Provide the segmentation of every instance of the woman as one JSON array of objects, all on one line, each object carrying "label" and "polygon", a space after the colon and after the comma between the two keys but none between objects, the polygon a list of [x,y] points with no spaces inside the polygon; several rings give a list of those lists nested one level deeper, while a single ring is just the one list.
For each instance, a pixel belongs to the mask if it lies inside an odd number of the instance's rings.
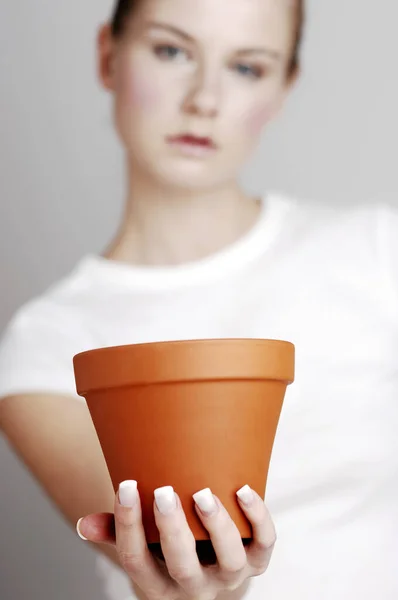
[{"label": "woman", "polygon": [[[398,521],[397,365],[398,331],[398,215],[386,206],[347,210],[325,209],[270,193],[252,199],[238,186],[238,175],[265,126],[275,118],[299,73],[298,54],[303,8],[299,0],[129,0],[120,0],[111,23],[102,26],[98,39],[99,71],[102,84],[114,97],[115,126],[126,153],[128,184],[126,207],[120,229],[103,257],[87,256],[70,275],[20,310],[10,324],[2,342],[0,358],[0,386],[2,426],[6,436],[69,521],[78,524],[78,533],[108,556],[100,559],[110,599],[132,598],[132,586],[139,597],[153,599],[213,598],[263,600],[375,599],[397,599]],[[279,537],[270,562],[275,539],[274,528],[261,499],[245,486],[236,499],[253,525],[254,543],[245,549],[231,520],[209,489],[194,495],[198,514],[212,537],[218,560],[217,566],[200,565],[177,495],[168,487],[155,491],[154,514],[162,536],[163,564],[148,552],[142,528],[136,482],[123,482],[115,498],[85,404],[76,396],[71,359],[78,352],[96,347],[151,341],[212,337],[266,337],[292,340],[297,349],[297,378],[287,395],[269,473],[267,500]],[[108,511],[115,514],[116,535],[112,534]]]}]

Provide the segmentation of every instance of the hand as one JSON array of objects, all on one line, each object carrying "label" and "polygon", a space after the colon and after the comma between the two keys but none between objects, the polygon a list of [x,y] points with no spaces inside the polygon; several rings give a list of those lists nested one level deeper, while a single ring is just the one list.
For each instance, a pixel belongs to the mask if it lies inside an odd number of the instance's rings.
[{"label": "hand", "polygon": [[217,559],[216,565],[205,566],[200,563],[196,550],[196,542],[188,524],[178,496],[170,486],[155,490],[154,514],[159,533],[164,562],[160,561],[148,548],[141,516],[141,506],[136,481],[122,482],[115,498],[114,515],[107,513],[89,515],[78,522],[78,534],[95,543],[110,543],[116,547],[120,563],[132,580],[143,592],[149,600],[213,600],[223,592],[235,590],[242,586],[247,579],[264,573],[269,563],[276,538],[274,526],[262,499],[246,485],[237,494],[238,502],[252,526],[253,539],[248,546],[244,546],[237,527],[218,498],[207,489],[194,494],[195,506],[198,516],[209,533]]}]

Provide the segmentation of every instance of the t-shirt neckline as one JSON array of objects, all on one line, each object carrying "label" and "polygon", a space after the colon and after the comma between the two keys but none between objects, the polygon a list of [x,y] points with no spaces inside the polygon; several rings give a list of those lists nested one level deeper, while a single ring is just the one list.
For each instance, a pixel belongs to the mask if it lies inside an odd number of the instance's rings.
[{"label": "t-shirt neckline", "polygon": [[239,270],[267,250],[278,234],[287,211],[291,206],[291,202],[275,194],[268,193],[261,198],[262,209],[256,222],[249,231],[232,244],[202,259],[177,265],[163,266],[139,266],[113,260],[97,254],[89,254],[84,257],[80,266],[85,272],[112,283],[120,283],[137,288],[148,289],[167,289],[211,282]]}]

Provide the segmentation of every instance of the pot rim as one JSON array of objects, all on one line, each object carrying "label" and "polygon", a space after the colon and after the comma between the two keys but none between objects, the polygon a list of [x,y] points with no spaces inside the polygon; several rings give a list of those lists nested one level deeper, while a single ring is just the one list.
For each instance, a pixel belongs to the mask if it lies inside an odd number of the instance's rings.
[{"label": "pot rim", "polygon": [[271,380],[283,382],[288,385],[294,381],[295,346],[290,342],[272,339],[240,338],[212,339],[182,340],[142,343],[107,347],[88,350],[75,355],[73,359],[77,393],[84,397],[88,392],[129,386],[200,381],[233,380]]}]

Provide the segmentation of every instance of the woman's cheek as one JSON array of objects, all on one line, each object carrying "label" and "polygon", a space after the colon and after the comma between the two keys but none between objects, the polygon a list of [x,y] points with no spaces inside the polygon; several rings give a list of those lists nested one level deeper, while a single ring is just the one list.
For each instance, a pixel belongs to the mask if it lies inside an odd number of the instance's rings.
[{"label": "woman's cheek", "polygon": [[273,103],[263,103],[259,106],[257,106],[247,112],[246,119],[246,124],[247,130],[250,135],[254,135],[260,133],[264,126],[272,119],[274,111],[274,107]]},{"label": "woman's cheek", "polygon": [[124,101],[128,106],[148,111],[152,111],[159,105],[160,92],[153,77],[149,78],[142,68],[138,68],[133,65],[126,65],[126,67],[121,75],[121,90]]}]

